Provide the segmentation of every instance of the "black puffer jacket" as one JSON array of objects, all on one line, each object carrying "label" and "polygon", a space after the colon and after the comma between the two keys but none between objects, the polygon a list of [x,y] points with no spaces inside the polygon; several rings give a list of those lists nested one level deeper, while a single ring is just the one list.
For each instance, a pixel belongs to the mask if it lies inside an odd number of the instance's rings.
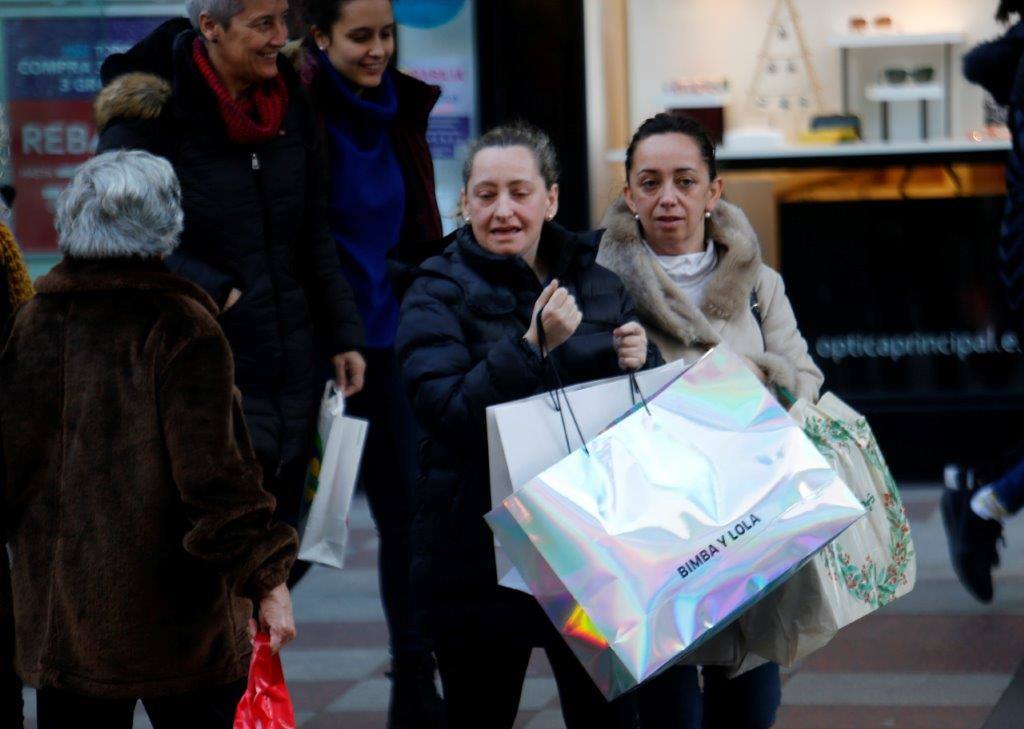
[{"label": "black puffer jacket", "polygon": [[[491,532],[482,516],[491,509],[485,416],[486,407],[532,395],[549,389],[543,360],[523,339],[542,285],[523,259],[492,255],[479,246],[467,225],[454,233],[444,253],[425,262],[404,299],[396,344],[416,416],[426,436],[421,446],[421,473],[414,497],[414,579],[422,597],[420,608],[429,608],[432,604],[496,586]],[[637,318],[625,288],[616,275],[596,264],[597,237],[573,234],[550,222],[543,229],[539,254],[549,265],[553,276],[574,295],[584,318],[576,333],[550,357],[566,385],[620,374],[610,332],[623,323]],[[653,344],[648,353],[648,367],[662,362]]]},{"label": "black puffer jacket", "polygon": [[99,151],[121,148],[142,148],[171,160],[182,186],[185,226],[179,251],[168,259],[169,268],[199,284],[221,305],[232,287],[240,290],[243,298],[218,318],[232,347],[238,384],[255,449],[264,464],[280,464],[304,457],[314,403],[314,323],[332,353],[351,350],[362,344],[362,332],[350,289],[340,274],[338,258],[324,218],[326,177],[312,113],[292,67],[282,58],[278,65],[289,87],[290,102],[279,136],[259,146],[244,148],[230,141],[211,92],[194,66],[191,49],[196,35],[187,21],[178,19],[166,23],[127,53],[110,57],[103,65],[104,89],[96,100],[97,123],[101,131]]},{"label": "black puffer jacket", "polygon": [[1011,133],[1013,146],[1006,170],[1007,196],[1002,226],[999,252],[1001,277],[1008,293],[1010,306],[1015,311],[1015,326],[1024,332],[1024,62],[1024,22],[1017,22],[1001,38],[979,45],[965,55],[963,63],[964,75],[971,81],[984,87],[998,103],[1009,107],[1008,123]]}]

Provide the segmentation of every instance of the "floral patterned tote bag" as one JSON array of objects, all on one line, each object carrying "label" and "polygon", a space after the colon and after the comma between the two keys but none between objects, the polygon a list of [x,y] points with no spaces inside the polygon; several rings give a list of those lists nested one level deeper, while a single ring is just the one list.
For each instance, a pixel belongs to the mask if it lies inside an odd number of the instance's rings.
[{"label": "floral patterned tote bag", "polygon": [[840,629],[910,592],[916,580],[915,553],[906,512],[895,482],[866,419],[837,397],[829,392],[815,406],[802,399],[795,403],[789,413],[866,508],[868,514],[844,532],[782,586],[738,620],[749,653],[788,666],[827,644]]}]

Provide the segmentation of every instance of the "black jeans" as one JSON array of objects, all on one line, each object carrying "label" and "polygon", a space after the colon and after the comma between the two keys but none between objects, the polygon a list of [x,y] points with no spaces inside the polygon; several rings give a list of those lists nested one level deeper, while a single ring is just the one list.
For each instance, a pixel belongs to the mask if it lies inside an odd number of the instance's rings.
[{"label": "black jeans", "polygon": [[727,678],[724,669],[712,667],[703,667],[703,726],[707,729],[719,727],[746,727],[750,729],[766,729],[775,723],[777,710],[781,702],[781,680],[778,664],[766,663],[735,678]]},{"label": "black jeans", "polygon": [[703,680],[703,692],[699,683],[697,667],[692,666],[674,666],[643,685],[636,691],[641,729],[767,729],[774,724],[781,697],[781,683],[778,664],[768,663],[731,679],[727,678],[727,670],[717,667],[705,667],[701,669]]},{"label": "black jeans", "polygon": [[724,669],[709,667],[703,669],[703,693],[695,666],[675,666],[609,703],[533,598],[525,594],[497,587],[494,593],[471,599],[447,601],[430,609],[435,654],[442,683],[448,729],[506,729],[514,725],[530,655],[536,645],[545,650],[557,684],[563,716],[567,729],[765,729],[773,725],[782,694],[778,665],[770,663],[729,680]]},{"label": "black jeans", "polygon": [[[244,678],[232,683],[175,696],[156,698],[141,698],[154,729],[232,729],[237,705],[245,691],[248,680]],[[102,727],[106,729],[130,729],[133,724],[133,713],[138,699],[97,699],[44,687],[37,692],[37,729],[67,729],[71,727]]]},{"label": "black jeans", "polygon": [[[262,486],[275,497],[276,503],[274,513],[275,519],[298,529],[305,481],[309,462],[308,456],[281,463],[271,462],[263,458],[259,458],[263,474]],[[311,564],[297,559],[293,565],[287,580],[287,585],[290,589],[294,587],[311,566]],[[254,604],[254,610],[258,608],[258,604]]]},{"label": "black jeans", "polygon": [[393,350],[389,349],[367,349],[363,353],[368,365],[364,389],[346,402],[346,413],[369,420],[367,437],[360,469],[360,484],[366,496],[379,536],[379,574],[382,602],[389,631],[391,652],[394,657],[426,651],[425,645],[415,625],[415,610],[411,582],[411,502],[417,467],[417,431],[411,407],[401,381],[398,359]]},{"label": "black jeans", "polygon": [[609,703],[533,598],[498,586],[493,593],[478,599],[447,602],[431,610],[435,652],[443,689],[447,729],[507,729],[513,726],[518,711],[523,683],[533,647],[538,646],[545,650],[556,681],[564,719],[567,729],[632,729],[635,724],[635,709],[631,696]]}]

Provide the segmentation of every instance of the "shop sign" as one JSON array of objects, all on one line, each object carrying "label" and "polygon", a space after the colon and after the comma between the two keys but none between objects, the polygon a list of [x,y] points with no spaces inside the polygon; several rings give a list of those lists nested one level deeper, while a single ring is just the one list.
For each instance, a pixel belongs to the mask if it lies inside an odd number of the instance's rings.
[{"label": "shop sign", "polygon": [[412,27],[426,29],[435,28],[446,24],[455,18],[465,5],[465,0],[404,0],[396,4],[394,9],[397,22]]},{"label": "shop sign", "polygon": [[7,76],[6,98],[9,104],[12,182],[19,192],[15,209],[15,231],[21,246],[32,253],[56,250],[56,239],[52,219],[57,197],[73,176],[77,166],[95,152],[97,139],[92,117],[92,99],[101,87],[99,69],[108,55],[126,50],[152,30],[163,19],[92,17],[11,19],[3,21],[3,38]]},{"label": "shop sign", "polygon": [[417,64],[404,70],[411,75],[427,83],[441,87],[442,95],[430,116],[427,137],[434,160],[449,160],[457,158],[469,141],[474,102],[468,61],[457,58],[448,58]]}]

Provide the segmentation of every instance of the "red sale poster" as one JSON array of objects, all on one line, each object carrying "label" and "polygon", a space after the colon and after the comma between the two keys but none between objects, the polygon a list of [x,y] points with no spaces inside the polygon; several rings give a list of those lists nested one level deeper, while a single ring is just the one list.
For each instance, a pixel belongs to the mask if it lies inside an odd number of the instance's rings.
[{"label": "red sale poster", "polygon": [[18,192],[16,211],[16,232],[20,245],[28,252],[47,252],[56,250],[56,234],[53,227],[53,215],[57,197],[73,176],[77,167],[93,153],[96,144],[91,105],[89,101],[12,101],[10,105],[11,141],[11,157],[13,168],[13,183]]},{"label": "red sale poster", "polygon": [[159,24],[163,18],[107,17],[7,19],[3,21],[3,40],[9,109],[12,181],[18,192],[14,213],[15,234],[26,252],[52,252],[56,250],[56,234],[53,228],[53,214],[58,196],[73,176],[78,166],[95,152],[97,139],[92,117],[91,101],[101,87],[100,68],[107,55],[125,51]]}]

